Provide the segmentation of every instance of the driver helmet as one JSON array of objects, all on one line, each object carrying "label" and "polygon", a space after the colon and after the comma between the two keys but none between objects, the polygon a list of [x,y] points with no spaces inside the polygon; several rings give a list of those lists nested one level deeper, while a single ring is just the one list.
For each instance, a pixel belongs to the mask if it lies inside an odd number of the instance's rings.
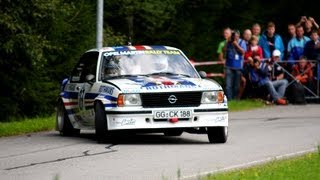
[{"label": "driver helmet", "polygon": [[162,57],[160,58],[155,61],[155,70],[158,72],[164,72],[168,71],[168,58],[166,57]]},{"label": "driver helmet", "polygon": [[118,64],[117,64],[113,61],[109,61],[107,65],[105,67],[105,76],[119,76],[120,74],[120,68]]}]

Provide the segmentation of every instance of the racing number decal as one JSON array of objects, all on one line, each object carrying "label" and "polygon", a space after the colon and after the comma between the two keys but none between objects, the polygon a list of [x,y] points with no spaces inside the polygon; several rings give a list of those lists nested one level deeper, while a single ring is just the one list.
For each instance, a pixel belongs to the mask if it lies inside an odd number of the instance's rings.
[{"label": "racing number decal", "polygon": [[84,98],[85,100],[84,96],[85,98],[85,90],[86,89],[82,88],[81,89],[79,92],[79,108],[80,110],[84,110],[85,106],[85,105],[84,102],[85,104]]}]

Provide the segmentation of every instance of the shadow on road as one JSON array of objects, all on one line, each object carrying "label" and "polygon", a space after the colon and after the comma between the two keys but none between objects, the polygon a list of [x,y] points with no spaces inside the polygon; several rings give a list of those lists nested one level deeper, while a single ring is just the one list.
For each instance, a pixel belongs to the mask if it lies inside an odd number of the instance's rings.
[{"label": "shadow on road", "polygon": [[[129,134],[114,135],[111,137],[107,137],[105,138],[105,142],[102,143],[105,144],[115,144],[119,145],[124,144],[128,145],[132,144],[137,145],[143,145],[147,144],[152,145],[164,145],[162,144],[168,145],[172,144],[173,145],[186,145],[186,144],[190,145],[195,144],[195,145],[204,144],[208,144],[207,135],[205,134],[193,134],[194,137],[203,136],[203,138],[199,139],[200,138],[194,139],[184,137],[184,136],[189,133],[184,133],[180,136],[173,137],[171,136],[164,136],[164,135],[160,133],[138,134],[131,133]],[[85,139],[87,143],[97,143],[94,133],[89,133],[85,132],[87,133],[81,133],[79,136],[67,137],[60,136],[59,133],[54,133],[46,134],[49,136],[57,137],[57,138],[80,141]]]}]

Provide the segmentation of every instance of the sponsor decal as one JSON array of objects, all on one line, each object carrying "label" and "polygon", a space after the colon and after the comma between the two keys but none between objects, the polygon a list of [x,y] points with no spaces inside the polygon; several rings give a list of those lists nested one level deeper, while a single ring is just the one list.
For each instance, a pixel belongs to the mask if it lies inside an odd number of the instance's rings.
[{"label": "sponsor decal", "polygon": [[114,91],[114,87],[104,86],[100,86],[99,91],[100,92],[106,93],[112,95]]},{"label": "sponsor decal", "polygon": [[227,120],[227,116],[223,115],[221,116],[216,116],[215,121],[216,123],[223,122]]},{"label": "sponsor decal", "polygon": [[122,126],[135,125],[136,121],[135,119],[131,118],[117,119],[119,118],[115,119],[117,118],[113,118],[113,122],[114,121],[116,126]]},{"label": "sponsor decal", "polygon": [[147,55],[150,54],[155,55],[159,54],[174,55],[179,55],[180,53],[179,51],[175,50],[153,50],[137,51],[132,51],[128,50],[130,51],[118,51],[108,52],[104,53],[104,56],[110,56],[127,55],[136,55],[143,54]]},{"label": "sponsor decal", "polygon": [[162,77],[156,76],[158,77],[152,77],[146,78],[136,77],[138,78],[132,77],[128,78],[128,79],[137,83],[141,85],[142,87],[140,88],[145,88],[148,90],[164,89],[175,88],[193,88],[198,87],[193,82],[183,79],[175,77],[171,78],[167,77]]},{"label": "sponsor decal", "polygon": [[180,88],[195,88],[198,86],[186,85],[163,85],[159,86],[154,86],[144,87],[148,90],[154,90],[165,89]]}]

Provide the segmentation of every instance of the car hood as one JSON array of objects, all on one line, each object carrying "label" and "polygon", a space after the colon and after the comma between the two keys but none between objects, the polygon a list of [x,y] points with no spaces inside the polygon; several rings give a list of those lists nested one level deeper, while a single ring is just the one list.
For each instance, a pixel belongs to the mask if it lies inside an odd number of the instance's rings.
[{"label": "car hood", "polygon": [[119,88],[123,93],[129,93],[152,92],[157,92],[180,91],[199,91],[218,90],[222,90],[222,87],[216,82],[212,80],[207,79],[195,78],[186,78],[174,76],[171,77],[167,76],[152,76],[148,77],[142,76],[136,77],[129,77],[125,78],[108,80],[108,82],[113,84]]}]

